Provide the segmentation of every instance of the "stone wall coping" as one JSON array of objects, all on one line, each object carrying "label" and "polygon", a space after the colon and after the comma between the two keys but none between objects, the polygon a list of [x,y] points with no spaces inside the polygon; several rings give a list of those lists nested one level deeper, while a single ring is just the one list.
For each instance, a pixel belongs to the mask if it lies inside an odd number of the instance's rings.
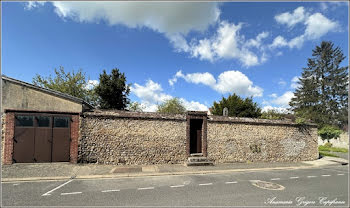
[{"label": "stone wall coping", "polygon": [[[257,125],[261,124],[270,125],[285,125],[298,126],[300,125],[291,121],[285,120],[277,120],[263,119],[253,118],[237,117],[233,117],[219,116],[211,115],[209,116],[208,117],[208,122],[218,122],[237,123],[255,124]],[[307,123],[304,125],[311,127],[317,127],[317,124]]]},{"label": "stone wall coping", "polygon": [[[185,114],[168,114],[152,112],[134,112],[119,110],[95,110],[91,112],[85,112],[81,115],[84,117],[88,117],[111,118],[119,118],[142,119],[166,120],[186,121],[186,114],[193,115],[205,115],[203,111],[190,111]],[[285,120],[280,120],[258,119],[254,118],[232,117],[218,116],[212,115],[208,115],[208,122],[240,123],[258,125],[283,125],[298,126],[300,125],[291,121]],[[304,125],[306,126],[313,127],[317,127],[317,124],[308,123]]]},{"label": "stone wall coping", "polygon": [[92,112],[85,112],[81,115],[84,117],[90,117],[111,118],[122,118],[141,119],[145,119],[164,120],[173,120],[186,121],[186,115],[184,114],[167,114],[151,112],[134,112],[119,110],[95,110]]}]

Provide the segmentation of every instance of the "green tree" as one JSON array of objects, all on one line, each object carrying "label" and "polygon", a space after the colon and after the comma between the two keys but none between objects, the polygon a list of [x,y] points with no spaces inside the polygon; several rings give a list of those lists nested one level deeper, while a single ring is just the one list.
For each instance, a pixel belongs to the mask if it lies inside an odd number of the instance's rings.
[{"label": "green tree", "polygon": [[157,108],[157,112],[161,113],[178,114],[182,114],[186,112],[186,108],[183,105],[179,98],[173,98],[168,100],[167,100],[163,103],[158,105]]},{"label": "green tree", "polygon": [[144,106],[141,106],[143,105],[137,102],[131,102],[128,106],[128,110],[134,112],[143,112],[144,108]]},{"label": "green tree", "polygon": [[327,125],[325,125],[325,126],[318,130],[318,134],[321,138],[323,140],[327,140],[329,143],[329,140],[333,138],[335,139],[339,138],[339,137],[342,132],[341,130],[336,127],[331,126]]},{"label": "green tree", "polygon": [[287,117],[287,115],[283,113],[281,113],[273,109],[269,110],[261,113],[263,114],[261,115],[260,118],[265,119],[271,119],[276,120],[283,119]]},{"label": "green tree", "polygon": [[130,92],[130,84],[126,84],[126,78],[124,73],[119,72],[119,69],[116,68],[112,70],[109,76],[104,69],[103,72],[99,77],[99,85],[95,87],[95,91],[99,96],[100,98],[99,102],[100,108],[105,109],[113,109],[124,110],[130,102],[128,96]]},{"label": "green tree", "polygon": [[36,74],[32,81],[34,85],[54,90],[74,96],[83,99],[91,104],[95,105],[98,98],[95,93],[93,88],[89,89],[88,84],[85,73],[80,68],[76,73],[73,69],[72,72],[65,72],[64,67],[60,66],[59,69],[54,68],[54,76],[50,75],[47,77],[43,77],[40,75]]},{"label": "green tree", "polygon": [[300,87],[296,89],[294,96],[290,103],[291,108],[298,117],[309,119],[318,124],[321,129],[325,125],[334,125],[340,127],[347,125],[348,107],[348,66],[339,66],[345,57],[339,47],[334,47],[334,43],[323,41],[320,46],[317,46],[312,52],[312,58],[308,59],[307,67],[303,69],[302,75],[299,81]]},{"label": "green tree", "polygon": [[223,110],[226,106],[228,109],[228,115],[234,117],[249,117],[256,118],[261,116],[261,110],[256,103],[252,101],[252,98],[247,98],[243,99],[234,93],[233,95],[229,95],[228,98],[223,97],[221,101],[219,103],[215,102],[213,104],[212,109],[211,111],[213,115],[223,115]]}]

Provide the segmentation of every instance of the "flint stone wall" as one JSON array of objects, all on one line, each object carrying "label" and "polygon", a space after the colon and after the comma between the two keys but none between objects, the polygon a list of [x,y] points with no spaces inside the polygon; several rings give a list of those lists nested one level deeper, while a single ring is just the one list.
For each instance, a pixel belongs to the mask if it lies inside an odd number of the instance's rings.
[{"label": "flint stone wall", "polygon": [[207,134],[207,144],[208,158],[218,163],[227,162],[267,161],[274,162],[316,160],[318,157],[317,127],[313,125],[302,126],[287,122],[271,121],[259,119],[238,119],[230,121],[216,118],[208,121]]},{"label": "flint stone wall", "polygon": [[85,113],[82,122],[81,139],[79,147],[79,158],[80,162],[94,162],[108,164],[144,165],[147,164],[163,164],[172,163],[170,164],[182,163],[187,159],[185,149],[186,151],[186,124],[184,115],[165,116],[160,114],[150,113],[137,113],[118,111],[113,112],[111,111],[100,112]]},{"label": "flint stone wall", "polygon": [[[144,165],[149,164],[182,164],[187,160],[188,154],[186,150],[186,114],[169,115],[154,113],[143,113],[119,111],[96,111],[83,113],[81,125],[81,138],[79,142],[79,152],[78,157],[80,162],[94,162],[108,164]],[[313,160],[318,158],[317,129],[315,125],[301,126],[291,122],[261,119],[237,118],[214,116],[209,116],[207,127],[207,153],[209,159],[216,163],[258,161],[290,161]]]}]

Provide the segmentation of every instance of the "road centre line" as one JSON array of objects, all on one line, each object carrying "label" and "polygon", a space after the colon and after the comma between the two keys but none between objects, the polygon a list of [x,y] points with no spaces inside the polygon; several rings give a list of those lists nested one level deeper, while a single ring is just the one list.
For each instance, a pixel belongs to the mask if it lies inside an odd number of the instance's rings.
[{"label": "road centre line", "polygon": [[293,176],[295,177],[290,177],[290,179],[296,179],[300,177],[297,176]]},{"label": "road centre line", "polygon": [[184,185],[174,185],[169,187],[171,187],[171,188],[184,187]]},{"label": "road centre line", "polygon": [[269,179],[272,180],[280,180],[280,178],[271,178],[273,179]]},{"label": "road centre line", "polygon": [[232,181],[228,182],[225,182],[225,184],[234,184],[238,182],[236,181]]},{"label": "road centre line", "polygon": [[70,195],[77,194],[81,194],[83,192],[71,192],[69,193],[61,193],[61,195]]},{"label": "road centre line", "polygon": [[106,190],[100,191],[104,193],[107,192],[119,192],[121,190],[117,189],[115,190]]},{"label": "road centre line", "polygon": [[203,184],[198,184],[201,186],[213,185],[211,184],[213,183],[207,183]]},{"label": "road centre line", "polygon": [[71,182],[72,181],[74,181],[72,179],[68,181],[53,189],[43,194],[42,196],[46,196],[51,195],[52,192],[58,189]]},{"label": "road centre line", "polygon": [[341,176],[339,175],[345,175],[343,174],[337,174],[337,175]]},{"label": "road centre line", "polygon": [[332,176],[330,175],[323,175],[321,176],[327,177],[328,176]]},{"label": "road centre line", "polygon": [[306,176],[309,178],[314,178],[318,176],[316,176]]},{"label": "road centre line", "polygon": [[137,190],[145,190],[154,189],[154,187],[146,187],[142,188],[138,188]]}]

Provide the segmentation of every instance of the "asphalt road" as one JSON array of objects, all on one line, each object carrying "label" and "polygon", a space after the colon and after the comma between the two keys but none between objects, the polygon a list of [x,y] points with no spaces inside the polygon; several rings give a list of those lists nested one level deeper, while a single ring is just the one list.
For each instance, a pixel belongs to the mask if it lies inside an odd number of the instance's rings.
[{"label": "asphalt road", "polygon": [[13,183],[2,183],[2,206],[152,206],[221,206],[302,206],[349,206],[348,195],[348,188],[349,166],[329,166],[320,168],[291,170],[244,172],[235,172],[220,174],[140,177],[131,178],[79,180],[27,182]]}]

